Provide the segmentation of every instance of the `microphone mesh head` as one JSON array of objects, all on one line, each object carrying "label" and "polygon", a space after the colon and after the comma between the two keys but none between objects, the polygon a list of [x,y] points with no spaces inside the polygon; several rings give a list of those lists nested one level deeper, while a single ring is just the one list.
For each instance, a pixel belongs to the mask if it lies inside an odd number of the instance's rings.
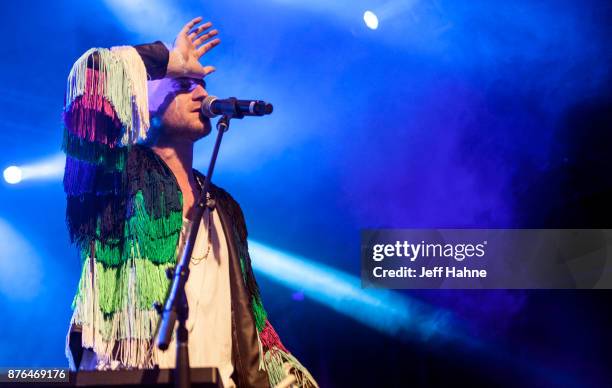
[{"label": "microphone mesh head", "polygon": [[216,96],[208,95],[204,100],[202,104],[201,111],[203,115],[209,118],[213,118],[217,116],[217,114],[213,113],[212,110],[212,104],[217,98]]}]

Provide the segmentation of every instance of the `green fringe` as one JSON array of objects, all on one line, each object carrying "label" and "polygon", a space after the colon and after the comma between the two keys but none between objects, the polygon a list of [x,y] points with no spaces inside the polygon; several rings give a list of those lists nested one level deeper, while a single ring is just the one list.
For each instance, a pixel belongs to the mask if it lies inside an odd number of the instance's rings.
[{"label": "green fringe", "polygon": [[[122,248],[122,246],[118,240],[114,240],[109,243],[103,243],[97,239],[95,242],[95,251],[96,261],[100,262],[106,266],[116,266],[123,263],[127,260],[127,256]],[[85,248],[85,254],[89,256],[89,249]]]},{"label": "green fringe", "polygon": [[[151,311],[154,302],[164,302],[171,282],[166,275],[166,269],[174,267],[174,263],[156,264],[144,259],[132,259],[116,267],[110,267],[97,261],[95,263],[95,273],[96,293],[98,298],[99,310],[105,320],[112,320],[112,315],[119,311],[127,311],[135,309],[142,311]],[[84,291],[87,288],[85,282],[92,282],[88,274],[89,261],[85,260],[82,267],[82,271],[77,292],[72,303],[72,310],[85,298]],[[91,309],[93,300],[84,301]]]},{"label": "green fringe", "polygon": [[[123,266],[116,268],[108,268],[98,263],[94,265],[96,289],[92,290],[89,257],[83,264],[83,270],[76,296],[73,302],[75,313],[73,317],[73,323],[83,326],[95,331],[94,341],[102,341],[110,343],[124,339],[149,341],[154,337],[159,319],[157,312],[151,308],[150,298],[157,298],[162,302],[170,283],[165,277],[160,278],[159,273],[165,271],[166,266],[156,266],[144,260],[134,260]],[[143,298],[135,297],[140,293],[147,295]],[[126,297],[118,297],[122,292]],[[127,288],[129,294],[124,294]],[[113,303],[118,305],[108,306]],[[122,283],[127,279],[128,283]]]},{"label": "green fringe", "polygon": [[246,273],[245,266],[245,261],[243,256],[240,256],[240,260],[241,272],[243,276],[243,279],[246,286],[247,283]]},{"label": "green fringe", "polygon": [[[131,259],[146,259],[157,264],[176,263],[176,251],[182,225],[182,211],[172,211],[167,213],[167,217],[154,218],[149,215],[145,208],[143,195],[140,190],[134,197],[133,201],[132,216],[125,222],[123,239],[110,239],[103,242],[98,239],[95,240],[96,261],[107,266],[117,266]],[[89,244],[83,244],[81,256],[86,258],[89,254]],[[100,236],[99,225],[96,235]]]},{"label": "green fringe", "polygon": [[76,135],[72,134],[64,127],[63,141],[61,149],[68,155],[77,159],[95,164],[105,168],[105,170],[113,170],[122,171],[125,167],[128,149],[128,147],[117,148],[113,148],[99,142],[90,142],[80,138]]},{"label": "green fringe", "polygon": [[96,281],[100,310],[105,314],[111,314],[116,311],[127,307],[128,286],[129,286],[128,278],[129,274],[129,267],[126,271],[126,264],[116,267],[108,267],[99,262],[95,262],[96,272]]},{"label": "green fringe", "polygon": [[171,283],[166,274],[167,268],[174,268],[175,264],[173,263],[155,264],[147,260],[136,260],[143,262],[136,266],[136,279],[137,299],[137,308],[143,310],[151,310],[154,302],[164,303]]},{"label": "green fringe", "polygon": [[[134,250],[138,252],[137,257],[145,258],[155,263],[174,263],[176,260],[176,250],[182,226],[182,211],[169,211],[166,217],[156,218],[151,217],[146,210],[144,198],[142,191],[138,191],[134,197],[133,202],[133,214],[127,221],[125,226],[126,250]],[[163,195],[161,195],[159,200],[163,201]]]},{"label": "green fringe", "polygon": [[267,318],[267,314],[263,306],[261,299],[256,295],[252,297],[252,307],[255,320],[256,327],[259,333],[261,333],[265,326]]},{"label": "green fringe", "polygon": [[[108,267],[96,261],[97,281],[97,287],[99,298],[99,304],[101,312],[107,315],[134,307],[140,310],[151,310],[154,302],[163,302],[167,294],[170,282],[166,275],[167,268],[171,268],[175,265],[168,263],[158,265],[144,259],[133,259],[117,267]],[[129,289],[131,276],[134,283],[135,290],[131,293]]]},{"label": "green fringe", "polygon": [[88,257],[82,255],[81,258],[82,258],[81,263],[81,274],[80,279],[78,285],[77,291],[74,297],[71,305],[71,309],[73,310],[75,309],[77,304],[81,298],[82,296],[82,290],[84,289],[84,285],[83,282],[87,281],[91,281],[86,274],[87,272],[87,266],[86,268],[87,263],[86,258]]}]

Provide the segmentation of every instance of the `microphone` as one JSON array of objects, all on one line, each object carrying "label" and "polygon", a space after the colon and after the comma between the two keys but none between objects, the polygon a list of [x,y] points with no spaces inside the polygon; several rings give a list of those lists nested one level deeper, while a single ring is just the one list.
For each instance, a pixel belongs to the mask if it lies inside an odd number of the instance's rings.
[{"label": "microphone", "polygon": [[259,100],[239,100],[233,97],[226,99],[219,99],[215,96],[208,95],[204,100],[201,109],[201,113],[208,118],[212,118],[219,115],[225,115],[234,118],[242,118],[245,116],[262,116],[272,113],[273,109],[272,104]]}]

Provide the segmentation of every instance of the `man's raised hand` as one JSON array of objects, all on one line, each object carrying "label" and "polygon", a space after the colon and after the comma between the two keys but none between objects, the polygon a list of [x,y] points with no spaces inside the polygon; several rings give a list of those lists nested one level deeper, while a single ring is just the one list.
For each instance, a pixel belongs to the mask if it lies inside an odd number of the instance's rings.
[{"label": "man's raised hand", "polygon": [[216,29],[209,30],[213,24],[209,22],[196,26],[202,21],[202,17],[197,17],[186,24],[178,34],[175,40],[173,49],[170,52],[167,74],[170,77],[183,77],[202,78],[216,70],[213,66],[203,66],[199,61],[202,56],[220,43],[220,38],[211,39],[219,33]]}]

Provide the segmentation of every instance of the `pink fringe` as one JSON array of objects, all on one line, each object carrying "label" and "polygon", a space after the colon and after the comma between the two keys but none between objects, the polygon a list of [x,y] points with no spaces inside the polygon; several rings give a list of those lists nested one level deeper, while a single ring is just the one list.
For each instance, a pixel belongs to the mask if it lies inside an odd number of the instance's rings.
[{"label": "pink fringe", "polygon": [[64,113],[64,121],[69,132],[82,139],[92,142],[99,142],[110,146],[114,146],[120,136],[122,124],[117,116],[111,103],[105,98],[103,94],[97,94],[97,84],[102,81],[98,75],[98,71],[91,69],[87,69],[87,81],[84,95],[77,97],[70,105]]},{"label": "pink fringe", "polygon": [[278,335],[267,319],[265,325],[265,326],[259,335],[262,343],[263,347],[269,349],[273,347],[277,347],[278,349],[282,350],[287,353],[291,353],[284,347]]}]

